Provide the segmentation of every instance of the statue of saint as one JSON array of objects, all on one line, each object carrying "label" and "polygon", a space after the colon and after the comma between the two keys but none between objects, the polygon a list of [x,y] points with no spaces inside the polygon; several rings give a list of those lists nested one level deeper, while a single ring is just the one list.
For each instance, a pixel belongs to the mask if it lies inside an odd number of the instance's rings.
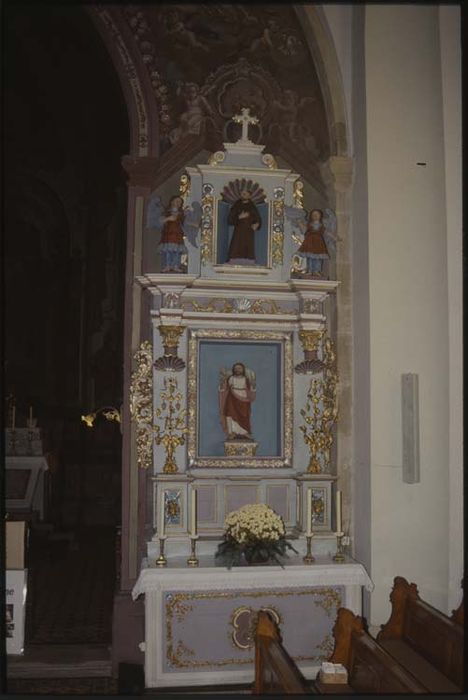
[{"label": "statue of saint", "polygon": [[233,365],[232,370],[222,369],[220,374],[219,393],[219,402],[221,423],[228,440],[238,439],[253,440],[251,429],[251,405],[256,396],[255,372],[245,367],[243,363],[238,362]]},{"label": "statue of saint", "polygon": [[241,190],[240,197],[233,205],[230,210],[228,220],[228,224],[234,226],[234,229],[228,252],[228,262],[240,261],[245,262],[255,262],[255,253],[254,238],[255,232],[261,227],[261,219],[257,207],[251,200],[251,192],[248,190]]},{"label": "statue of saint", "polygon": [[233,226],[233,231],[226,259],[227,264],[248,265],[256,265],[255,250],[255,235],[263,225],[257,205],[265,203],[266,196],[259,184],[249,180],[237,178],[224,187],[222,193],[222,198],[224,202],[230,205],[227,221],[228,226]]}]

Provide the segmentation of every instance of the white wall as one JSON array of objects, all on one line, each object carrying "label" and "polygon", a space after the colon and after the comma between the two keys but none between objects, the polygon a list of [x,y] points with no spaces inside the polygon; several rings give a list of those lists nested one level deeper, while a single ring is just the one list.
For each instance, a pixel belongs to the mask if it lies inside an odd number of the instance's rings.
[{"label": "white wall", "polygon": [[[365,33],[366,49],[368,204],[369,234],[371,488],[372,527],[371,575],[376,585],[371,602],[371,624],[386,622],[390,609],[388,599],[394,575],[401,575],[417,583],[422,597],[440,609],[446,610],[448,601],[449,445],[449,364],[447,262],[447,222],[445,212],[444,134],[437,6],[407,5],[367,5]],[[419,375],[421,480],[417,485],[402,482],[400,375],[411,371]]]},{"label": "white wall", "polygon": [[444,126],[445,184],[447,241],[448,315],[449,347],[449,390],[450,394],[449,413],[449,532],[448,549],[449,561],[448,584],[448,612],[458,606],[461,599],[460,581],[463,572],[463,385],[462,345],[463,339],[462,310],[462,148],[461,131],[461,59],[460,30],[460,6],[440,6],[439,10]]}]

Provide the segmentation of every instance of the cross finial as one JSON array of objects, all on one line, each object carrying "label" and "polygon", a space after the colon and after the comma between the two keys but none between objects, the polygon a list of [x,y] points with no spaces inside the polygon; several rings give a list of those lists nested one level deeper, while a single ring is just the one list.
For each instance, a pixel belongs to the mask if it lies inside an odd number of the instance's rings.
[{"label": "cross finial", "polygon": [[241,115],[233,115],[233,121],[242,125],[242,133],[240,141],[246,143],[251,143],[248,137],[248,131],[249,125],[253,125],[258,124],[259,119],[250,115],[250,108],[241,108]]}]

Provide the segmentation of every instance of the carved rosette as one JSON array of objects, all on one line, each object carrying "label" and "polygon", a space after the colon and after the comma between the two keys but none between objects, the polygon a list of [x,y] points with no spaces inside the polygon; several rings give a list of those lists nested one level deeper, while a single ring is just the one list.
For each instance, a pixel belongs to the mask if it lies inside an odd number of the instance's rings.
[{"label": "carved rosette", "polygon": [[[310,458],[307,472],[312,473],[321,473],[329,471],[331,458],[331,450],[334,438],[333,429],[338,417],[337,394],[337,388],[338,376],[336,366],[336,357],[331,339],[327,337],[322,341],[322,360],[317,359],[322,365],[322,376],[311,379],[305,408],[299,411],[305,423],[298,428],[303,432],[304,440],[310,450]],[[312,336],[308,336],[307,342],[310,348],[315,347],[316,340]],[[315,352],[311,348],[310,352]]]},{"label": "carved rosette", "polygon": [[152,344],[148,341],[144,341],[134,356],[136,368],[132,374],[130,389],[130,409],[131,419],[136,425],[137,461],[140,467],[147,468],[152,466],[153,450],[153,404],[152,355]]}]

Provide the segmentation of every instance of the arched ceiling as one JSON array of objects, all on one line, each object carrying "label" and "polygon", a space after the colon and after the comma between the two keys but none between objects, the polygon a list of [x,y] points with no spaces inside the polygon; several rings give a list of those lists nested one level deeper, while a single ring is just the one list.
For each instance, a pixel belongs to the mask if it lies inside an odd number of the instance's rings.
[{"label": "arched ceiling", "polygon": [[202,149],[215,150],[221,148],[223,141],[236,139],[238,127],[229,120],[242,107],[247,105],[260,120],[260,127],[252,131],[252,140],[265,144],[267,149],[292,164],[312,182],[320,180],[318,164],[330,156],[330,140],[324,101],[313,60],[299,20],[292,6],[285,4],[197,4],[110,5],[105,8],[113,23],[106,21],[106,31],[114,43],[124,41],[138,68],[147,109],[157,109],[158,142],[151,155],[157,156],[167,177],[179,166]]}]

